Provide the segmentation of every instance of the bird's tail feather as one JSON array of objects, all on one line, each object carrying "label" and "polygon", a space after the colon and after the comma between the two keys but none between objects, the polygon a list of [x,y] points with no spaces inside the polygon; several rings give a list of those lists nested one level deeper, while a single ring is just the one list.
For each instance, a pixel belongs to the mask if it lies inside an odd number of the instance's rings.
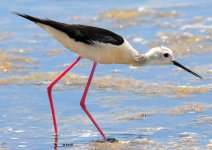
[{"label": "bird's tail feather", "polygon": [[23,14],[16,12],[11,12],[14,14],[22,17],[29,20],[34,22],[37,23],[44,23],[44,20],[39,18],[34,17],[29,15]]}]

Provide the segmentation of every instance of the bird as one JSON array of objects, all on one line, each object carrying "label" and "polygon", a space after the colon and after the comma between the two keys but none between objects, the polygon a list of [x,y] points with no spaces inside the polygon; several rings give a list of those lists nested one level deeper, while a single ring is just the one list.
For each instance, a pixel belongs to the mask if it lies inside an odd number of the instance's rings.
[{"label": "bird", "polygon": [[34,17],[29,15],[16,12],[13,12],[14,14],[29,20],[33,22],[49,33],[49,34],[66,48],[75,53],[79,55],[74,62],[69,65],[55,80],[48,85],[47,90],[51,111],[55,135],[58,135],[58,130],[56,117],[54,107],[52,95],[52,90],[54,85],[69,71],[83,58],[93,61],[93,66],[80,102],[81,107],[87,115],[101,135],[106,140],[106,136],[102,130],[88,110],[86,106],[86,97],[96,68],[97,64],[122,64],[135,66],[160,65],[175,65],[181,68],[199,78],[202,79],[202,76],[192,71],[181,64],[177,62],[171,49],[164,46],[159,46],[151,49],[143,54],[138,52],[126,39],[119,35],[109,30],[97,27],[79,24],[70,24],[58,22],[50,19],[45,19]]}]

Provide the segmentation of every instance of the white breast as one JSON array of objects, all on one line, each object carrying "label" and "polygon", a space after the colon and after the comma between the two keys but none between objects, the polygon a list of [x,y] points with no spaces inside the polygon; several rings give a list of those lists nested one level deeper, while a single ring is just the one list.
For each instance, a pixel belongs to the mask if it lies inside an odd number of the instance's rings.
[{"label": "white breast", "polygon": [[94,45],[89,45],[81,42],[77,42],[69,37],[67,34],[49,26],[39,23],[37,23],[38,25],[49,33],[65,47],[78,54],[82,57],[95,61],[98,63],[105,64],[114,64],[112,63],[119,64],[134,64],[135,62],[134,56],[138,54],[138,53],[125,39],[123,44],[118,46],[107,43],[108,44],[97,42],[96,41]]}]

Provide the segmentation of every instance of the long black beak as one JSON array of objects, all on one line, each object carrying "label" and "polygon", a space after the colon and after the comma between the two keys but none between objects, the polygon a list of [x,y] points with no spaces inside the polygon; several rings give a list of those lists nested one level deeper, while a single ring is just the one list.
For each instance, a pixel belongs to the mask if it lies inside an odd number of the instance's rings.
[{"label": "long black beak", "polygon": [[201,76],[194,72],[190,70],[184,66],[179,63],[175,61],[172,61],[174,65],[175,65],[179,67],[192,74],[195,75],[195,76],[201,78],[199,79],[203,79]]}]

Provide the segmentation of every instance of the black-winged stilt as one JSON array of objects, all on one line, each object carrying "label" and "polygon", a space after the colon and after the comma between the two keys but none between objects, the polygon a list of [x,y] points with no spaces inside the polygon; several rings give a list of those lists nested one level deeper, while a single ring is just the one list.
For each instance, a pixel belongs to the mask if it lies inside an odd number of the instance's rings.
[{"label": "black-winged stilt", "polygon": [[15,12],[13,13],[32,21],[38,25],[49,33],[65,47],[78,54],[79,56],[73,63],[52,82],[47,88],[52,115],[54,126],[54,131],[57,136],[58,131],[52,96],[51,92],[54,85],[72,68],[78,63],[81,58],[86,58],[92,60],[94,63],[86,86],[80,102],[80,105],[84,111],[90,119],[101,134],[103,138],[107,138],[103,132],[91,115],[87,109],[85,103],[86,97],[97,63],[106,64],[125,64],[137,66],[152,65],[162,65],[173,64],[177,66],[202,79],[202,77],[182,65],[175,60],[172,50],[168,48],[163,46],[150,49],[147,53],[141,54],[134,49],[124,38],[108,30],[96,27],[89,26],[83,25],[77,25],[73,24],[71,25],[54,21],[49,19],[42,19],[19,13]]}]

